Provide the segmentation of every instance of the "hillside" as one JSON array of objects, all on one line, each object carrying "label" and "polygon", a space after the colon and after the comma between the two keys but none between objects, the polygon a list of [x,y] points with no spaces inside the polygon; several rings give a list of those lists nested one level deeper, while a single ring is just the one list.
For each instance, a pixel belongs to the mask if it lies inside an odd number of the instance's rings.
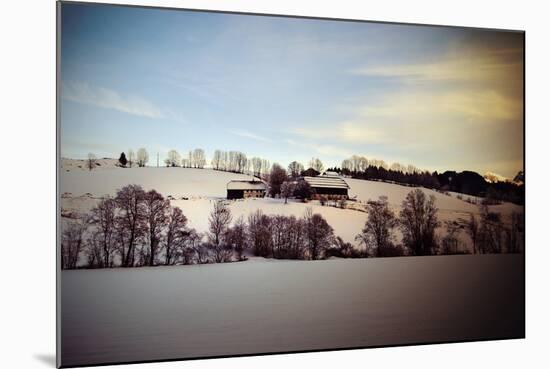
[{"label": "hillside", "polygon": [[[88,160],[81,159],[77,159],[61,158],[61,172],[84,171],[89,171],[88,164]],[[117,159],[107,158],[101,158],[95,160],[94,170],[112,169],[121,167]]]},{"label": "hillside", "polygon": [[[64,214],[70,216],[87,212],[105,195],[114,196],[119,188],[129,184],[139,184],[146,190],[155,189],[167,197],[170,195],[172,204],[181,208],[189,221],[189,225],[201,233],[208,230],[208,216],[215,200],[226,198],[226,184],[232,180],[252,178],[250,176],[206,169],[152,167],[138,168],[118,168],[113,165],[102,165],[100,170],[83,170],[74,165],[76,162],[70,162],[72,170],[61,172],[60,188],[62,196],[61,203]],[[362,229],[368,216],[367,212],[350,209],[344,209],[328,206],[322,206],[316,201],[305,203],[298,201],[290,201],[286,205],[282,199],[265,198],[229,201],[234,220],[241,216],[246,218],[250,212],[260,209],[267,214],[278,214],[302,216],[308,207],[312,207],[314,212],[322,214],[334,229],[336,234],[348,242],[356,244],[355,237]],[[386,196],[394,212],[398,214],[402,201],[413,188],[390,183],[353,179],[345,179],[350,187],[350,197],[357,201],[348,201],[350,206],[360,210],[368,200],[375,200],[382,196]],[[459,199],[453,194],[448,195],[427,189],[422,189],[426,194],[435,196],[439,219],[443,222],[469,218],[471,213],[478,214],[479,210],[477,206]],[[490,210],[502,213],[505,223],[513,212],[523,212],[523,207],[505,202],[503,205],[492,206]],[[445,235],[446,229],[442,227],[436,232],[441,236]],[[461,233],[460,238],[467,244],[467,236]],[[399,241],[401,236],[398,231],[396,235]]]}]

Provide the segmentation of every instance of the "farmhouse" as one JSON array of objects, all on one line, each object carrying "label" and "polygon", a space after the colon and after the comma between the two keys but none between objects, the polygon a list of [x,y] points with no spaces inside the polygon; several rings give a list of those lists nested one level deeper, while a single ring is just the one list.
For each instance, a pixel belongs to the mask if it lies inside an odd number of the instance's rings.
[{"label": "farmhouse", "polygon": [[347,199],[349,186],[344,179],[337,175],[337,173],[328,172],[320,176],[312,177],[307,176],[303,178],[309,185],[314,192],[313,199],[318,199],[322,196],[330,197],[339,199],[342,198]]},{"label": "farmhouse", "polygon": [[232,180],[227,185],[227,199],[237,199],[255,197],[264,197],[266,192],[267,185],[260,181]]}]

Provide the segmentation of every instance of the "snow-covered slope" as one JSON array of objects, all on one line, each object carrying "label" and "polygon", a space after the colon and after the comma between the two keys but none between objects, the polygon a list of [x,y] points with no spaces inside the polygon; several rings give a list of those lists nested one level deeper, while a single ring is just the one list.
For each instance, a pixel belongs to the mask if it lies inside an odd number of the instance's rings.
[{"label": "snow-covered slope", "polygon": [[[62,172],[81,171],[89,171],[88,164],[88,160],[77,159],[61,158],[61,168]],[[121,167],[117,159],[107,158],[102,158],[100,159],[96,159],[94,163],[94,170],[112,169]]]},{"label": "snow-covered slope", "polygon": [[148,167],[141,168],[135,167],[132,168],[116,168],[116,170],[103,170],[62,172],[61,179],[61,193],[69,192],[75,195],[90,193],[97,195],[115,194],[117,189],[129,184],[139,184],[146,190],[154,189],[166,196],[170,195],[175,198],[186,197],[226,197],[226,185],[230,180],[249,179],[253,177],[245,175],[205,169],[184,168]]},{"label": "snow-covered slope", "polygon": [[492,183],[503,182],[508,182],[511,181],[507,178],[503,176],[496,173],[490,172],[486,172],[484,176],[484,179],[488,182]]},{"label": "snow-covered slope", "polygon": [[[88,212],[104,194],[114,196],[119,188],[129,184],[139,184],[146,190],[154,189],[174,199],[170,203],[181,208],[189,221],[189,225],[201,232],[208,230],[208,216],[215,201],[226,197],[226,184],[231,180],[250,179],[250,176],[207,169],[144,167],[146,168],[118,168],[113,166],[110,170],[75,170],[62,172],[60,186],[62,195],[61,204],[65,215],[69,217],[75,214]],[[241,216],[246,219],[250,213],[258,209],[267,214],[278,214],[302,216],[308,207],[312,207],[314,212],[322,214],[334,229],[336,234],[348,242],[356,244],[355,237],[361,231],[368,216],[367,212],[321,205],[316,201],[305,203],[290,200],[286,205],[282,199],[264,198],[228,201],[234,220]],[[391,207],[397,215],[406,196],[414,188],[390,183],[352,179],[345,179],[350,187],[350,196],[356,200],[348,202],[360,210],[368,200],[375,200],[382,196],[386,196]],[[421,189],[428,195],[435,195],[436,205],[439,209],[438,217],[441,222],[469,219],[470,214],[480,214],[477,206],[457,198],[455,194],[445,194],[427,189]],[[497,211],[503,214],[503,220],[507,222],[512,212],[523,212],[523,207],[507,203],[491,207],[491,211]],[[442,227],[437,230],[440,236],[445,235],[446,229]],[[398,230],[395,234],[399,241],[401,236]],[[461,237],[467,243],[467,237],[464,233]]]}]

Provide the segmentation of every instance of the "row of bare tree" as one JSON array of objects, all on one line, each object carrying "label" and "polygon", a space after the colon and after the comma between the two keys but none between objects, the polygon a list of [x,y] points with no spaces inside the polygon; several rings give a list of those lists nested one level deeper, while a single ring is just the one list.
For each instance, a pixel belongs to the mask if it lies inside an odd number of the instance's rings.
[{"label": "row of bare tree", "polygon": [[369,166],[380,168],[384,168],[386,170],[390,170],[410,174],[419,173],[423,172],[413,165],[412,164],[406,165],[401,164],[397,162],[389,165],[383,160],[377,159],[368,159],[363,156],[354,155],[349,158],[342,161],[340,169],[351,173],[354,172],[365,172]]},{"label": "row of bare tree", "polygon": [[[182,247],[195,244],[199,236],[191,229],[187,228],[187,219],[179,208],[171,206],[169,200],[165,198],[155,190],[145,191],[138,185],[128,185],[119,190],[114,198],[108,197],[101,200],[84,219],[78,222],[68,222],[67,226],[62,235],[62,267],[68,269],[75,268],[83,252],[87,254],[87,263],[89,267],[112,267],[116,265],[124,267],[130,267],[140,265],[173,264],[180,255]],[[159,260],[162,254],[163,260]]]},{"label": "row of bare tree", "polygon": [[62,232],[61,253],[61,264],[63,269],[73,269],[79,267],[100,268],[144,266],[223,262],[242,260],[244,250],[252,249],[255,255],[267,257],[305,259],[319,259],[334,240],[333,231],[324,218],[308,209],[302,218],[265,215],[260,211],[250,214],[247,222],[241,217],[234,222],[229,208],[224,201],[216,201],[210,214],[208,232],[201,234],[188,227],[187,219],[180,209],[170,205],[170,201],[154,190],[144,191],[139,185],[128,185],[117,191],[116,196],[104,198],[84,217],[78,221],[67,221]]},{"label": "row of bare tree", "polygon": [[[473,246],[473,253],[510,253],[521,252],[523,243],[523,220],[519,214],[513,214],[511,227],[507,227],[501,220],[499,214],[490,212],[487,206],[482,206],[480,220],[472,215],[469,221],[460,223],[456,222],[447,224],[447,235],[439,241],[434,231],[440,226],[434,196],[427,197],[421,189],[412,190],[403,202],[398,217],[393,213],[385,197],[367,204],[368,217],[364,227],[356,239],[367,251],[361,252],[335,235],[333,229],[320,214],[314,214],[310,207],[302,217],[278,215],[266,215],[259,210],[250,214],[246,222],[242,216],[234,221],[230,209],[224,201],[216,201],[209,216],[209,229],[204,235],[187,226],[187,219],[180,209],[170,205],[170,201],[154,190],[145,191],[138,185],[128,185],[119,190],[114,198],[106,197],[81,222],[67,221],[62,234],[62,268],[72,269],[82,266],[93,268],[124,267],[222,262],[243,260],[243,252],[248,249],[258,256],[287,259],[318,259],[330,256],[353,257],[379,257],[409,255],[427,255],[465,253],[465,248],[460,248],[457,233],[461,228],[470,236]],[[397,244],[394,231],[399,226],[403,235],[402,244]]]},{"label": "row of bare tree", "polygon": [[[397,218],[390,208],[386,198],[382,197],[377,201],[371,201],[367,204],[368,218],[362,231],[356,238],[361,244],[365,245],[368,256],[431,255],[465,253],[469,252],[466,247],[461,247],[460,242],[457,236],[462,228],[469,237],[473,247],[472,252],[476,254],[485,253],[516,253],[521,252],[524,242],[523,219],[519,213],[512,213],[512,222],[509,227],[503,223],[499,213],[490,212],[488,206],[484,205],[480,207],[481,213],[479,221],[472,213],[468,221],[456,222],[447,222],[447,234],[439,241],[434,230],[441,225],[438,219],[434,195],[427,197],[422,189],[416,189],[408,193]],[[402,245],[396,244],[393,230],[398,227],[401,229],[403,236]]]}]

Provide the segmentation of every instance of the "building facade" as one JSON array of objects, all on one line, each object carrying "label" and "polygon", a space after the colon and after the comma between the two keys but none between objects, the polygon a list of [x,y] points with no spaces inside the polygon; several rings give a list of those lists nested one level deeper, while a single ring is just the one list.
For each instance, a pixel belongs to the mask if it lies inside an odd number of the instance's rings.
[{"label": "building facade", "polygon": [[266,184],[260,181],[233,180],[235,181],[230,181],[227,185],[227,199],[257,198],[265,197],[266,192],[267,188]]},{"label": "building facade", "polygon": [[313,191],[312,199],[319,199],[322,197],[337,199],[348,199],[349,197],[348,193],[349,187],[345,180],[338,175],[324,175],[313,177],[303,177],[304,181],[306,181],[309,185]]}]

